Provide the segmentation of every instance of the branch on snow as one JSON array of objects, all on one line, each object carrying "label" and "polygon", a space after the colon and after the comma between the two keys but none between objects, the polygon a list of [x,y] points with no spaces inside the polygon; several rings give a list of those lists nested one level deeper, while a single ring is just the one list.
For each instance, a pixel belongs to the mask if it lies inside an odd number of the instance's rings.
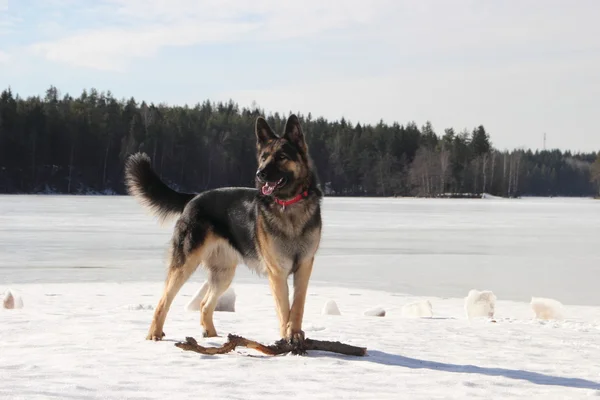
[{"label": "branch on snow", "polygon": [[339,342],[316,340],[306,338],[302,343],[291,343],[284,340],[280,340],[274,344],[268,346],[233,334],[228,334],[228,341],[219,347],[206,347],[199,345],[193,337],[186,337],[186,341],[175,343],[175,346],[187,351],[192,351],[206,355],[212,355],[225,354],[231,352],[237,347],[245,347],[253,349],[268,355],[279,355],[288,353],[297,354],[306,354],[307,351],[324,351],[353,356],[365,356],[368,349],[350,345]]}]

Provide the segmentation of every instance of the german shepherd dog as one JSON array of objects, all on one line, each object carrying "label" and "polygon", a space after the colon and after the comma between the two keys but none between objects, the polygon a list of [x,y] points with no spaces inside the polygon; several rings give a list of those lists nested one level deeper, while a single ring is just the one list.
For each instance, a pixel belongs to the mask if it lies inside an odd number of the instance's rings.
[{"label": "german shepherd dog", "polygon": [[[178,215],[171,241],[169,265],[163,294],[155,310],[146,340],[161,340],[164,335],[163,326],[174,297],[201,263],[206,270],[209,288],[201,303],[201,322],[204,337],[216,337],[217,333],[213,321],[213,313],[219,298],[231,284],[238,264],[244,264],[262,276],[268,276],[279,320],[281,337],[293,343],[301,343],[304,339],[302,324],[307,288],[312,271],[314,258],[320,243],[322,223],[321,216],[321,201],[323,196],[299,120],[293,113],[287,120],[282,136],[277,136],[263,117],[256,118],[255,127],[258,169],[255,178],[256,188],[219,188],[196,194],[180,193],[169,188],[152,170],[149,157],[143,153],[136,153],[127,160],[125,168],[125,180],[128,192],[153,214],[163,221]],[[294,292],[290,308],[288,278],[292,273]]]}]

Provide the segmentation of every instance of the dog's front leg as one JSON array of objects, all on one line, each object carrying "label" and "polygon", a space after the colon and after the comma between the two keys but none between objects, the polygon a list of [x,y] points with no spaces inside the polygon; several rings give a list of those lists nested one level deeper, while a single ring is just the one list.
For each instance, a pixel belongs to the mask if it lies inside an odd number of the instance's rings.
[{"label": "dog's front leg", "polygon": [[286,330],[285,338],[295,343],[301,343],[304,339],[304,333],[302,330],[302,325],[304,309],[308,285],[312,271],[314,259],[314,257],[309,258],[309,259],[302,261],[294,275],[294,295]]},{"label": "dog's front leg", "polygon": [[289,299],[289,290],[287,280],[287,276],[283,273],[275,269],[270,269],[268,274],[271,290],[276,304],[276,308],[280,323],[280,333],[282,338],[286,338],[287,326],[290,312]]}]

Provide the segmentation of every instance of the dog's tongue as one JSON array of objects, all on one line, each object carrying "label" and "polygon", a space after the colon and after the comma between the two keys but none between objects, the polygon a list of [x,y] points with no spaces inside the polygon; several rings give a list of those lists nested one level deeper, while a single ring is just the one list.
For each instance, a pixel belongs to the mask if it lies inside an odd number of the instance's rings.
[{"label": "dog's tongue", "polygon": [[275,189],[277,185],[277,182],[266,182],[262,187],[262,191],[263,195],[271,195]]}]

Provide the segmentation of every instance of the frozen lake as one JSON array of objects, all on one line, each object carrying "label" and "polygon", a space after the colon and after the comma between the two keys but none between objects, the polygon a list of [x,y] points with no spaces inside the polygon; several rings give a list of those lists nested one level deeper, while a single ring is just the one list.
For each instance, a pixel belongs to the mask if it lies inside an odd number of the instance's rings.
[{"label": "frozen lake", "polygon": [[[463,200],[340,198],[326,198],[324,202],[324,235],[313,273],[313,283],[440,297],[464,297],[471,288],[493,290],[500,299],[528,302],[532,296],[553,297],[567,304],[600,305],[598,282],[600,275],[600,201],[580,199]],[[117,196],[0,196],[0,282],[3,286],[24,283],[162,281],[165,275],[164,261],[172,224],[160,227],[132,198]],[[254,276],[242,265],[236,278],[237,282],[265,282]],[[200,282],[205,278],[200,269],[191,281]]]}]

